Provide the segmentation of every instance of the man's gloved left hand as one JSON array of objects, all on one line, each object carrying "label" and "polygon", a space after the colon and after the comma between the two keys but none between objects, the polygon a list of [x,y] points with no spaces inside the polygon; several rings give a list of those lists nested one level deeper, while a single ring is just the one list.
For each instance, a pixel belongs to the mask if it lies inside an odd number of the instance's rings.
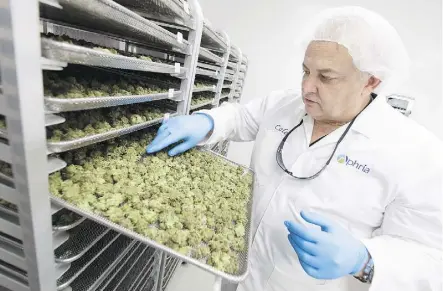
[{"label": "man's gloved left hand", "polygon": [[315,213],[310,213],[301,211],[301,215],[304,220],[312,224],[320,226],[321,230],[314,228],[308,228],[301,224],[285,221],[285,225],[289,231],[288,240],[297,254],[302,267],[309,276],[318,279],[334,279],[349,275],[354,275],[360,272],[368,261],[369,255],[367,250],[363,243],[352,236],[349,231],[345,229],[338,224],[333,222],[326,218]]}]

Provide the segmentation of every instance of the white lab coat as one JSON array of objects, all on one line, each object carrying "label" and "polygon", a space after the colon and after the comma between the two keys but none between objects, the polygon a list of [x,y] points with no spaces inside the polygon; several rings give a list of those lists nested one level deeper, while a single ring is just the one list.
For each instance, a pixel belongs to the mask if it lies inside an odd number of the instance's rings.
[{"label": "white lab coat", "polygon": [[[427,290],[441,291],[442,207],[443,179],[442,143],[424,128],[402,115],[386,103],[382,96],[377,97],[359,116],[338,149],[326,170],[313,180],[296,180],[282,171],[276,161],[276,150],[285,133],[304,119],[304,124],[290,135],[284,147],[283,158],[286,167],[296,175],[308,176],[317,172],[325,163],[347,125],[342,126],[309,148],[313,125],[313,119],[305,115],[304,104],[297,93],[290,91],[273,92],[266,98],[243,105],[226,103],[219,108],[204,112],[213,117],[215,126],[213,133],[205,143],[210,144],[226,139],[237,141],[255,141],[251,165],[256,175],[254,195],[253,226],[253,241],[250,252],[250,271],[246,280],[238,286],[240,291],[347,290],[347,280],[357,280],[351,276],[335,280],[317,280],[307,275],[301,267],[297,256],[288,241],[285,220],[303,223],[299,213],[302,209],[315,211],[340,223],[364,243],[374,260],[376,272],[369,291],[423,291]],[[339,155],[345,155],[349,161],[343,164],[338,162]]]}]

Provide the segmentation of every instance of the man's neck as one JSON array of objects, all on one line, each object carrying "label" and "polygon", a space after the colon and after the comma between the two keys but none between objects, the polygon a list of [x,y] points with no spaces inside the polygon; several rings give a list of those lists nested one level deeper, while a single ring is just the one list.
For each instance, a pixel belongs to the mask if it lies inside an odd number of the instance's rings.
[{"label": "man's neck", "polygon": [[360,107],[351,114],[348,114],[348,117],[344,118],[341,120],[335,120],[337,121],[331,120],[314,120],[313,132],[312,133],[311,139],[311,143],[314,142],[320,138],[324,136],[329,134],[335,130],[351,121],[368,105],[371,100],[372,96],[369,96],[368,101],[363,103]]}]

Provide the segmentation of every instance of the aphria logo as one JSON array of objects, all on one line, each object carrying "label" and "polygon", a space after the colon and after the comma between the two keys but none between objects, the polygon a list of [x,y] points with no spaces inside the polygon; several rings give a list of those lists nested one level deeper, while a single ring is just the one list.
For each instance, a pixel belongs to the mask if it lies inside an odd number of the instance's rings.
[{"label": "aphria logo", "polygon": [[346,155],[345,155],[342,154],[337,156],[337,162],[341,164],[346,164],[344,165],[354,167],[359,170],[360,170],[366,174],[370,172],[370,168],[366,165],[360,164],[357,160],[353,160],[351,159]]}]

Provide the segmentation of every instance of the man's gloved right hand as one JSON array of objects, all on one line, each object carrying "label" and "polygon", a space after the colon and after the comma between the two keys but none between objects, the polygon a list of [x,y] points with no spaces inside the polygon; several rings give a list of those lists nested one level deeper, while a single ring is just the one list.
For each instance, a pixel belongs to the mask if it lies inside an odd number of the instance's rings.
[{"label": "man's gloved right hand", "polygon": [[172,144],[182,141],[183,142],[176,146],[167,153],[172,156],[182,153],[194,147],[199,143],[204,140],[207,135],[214,127],[214,121],[209,115],[198,113],[197,114],[174,117],[161,125],[154,140],[147,146],[146,150],[148,154],[159,151]]}]

